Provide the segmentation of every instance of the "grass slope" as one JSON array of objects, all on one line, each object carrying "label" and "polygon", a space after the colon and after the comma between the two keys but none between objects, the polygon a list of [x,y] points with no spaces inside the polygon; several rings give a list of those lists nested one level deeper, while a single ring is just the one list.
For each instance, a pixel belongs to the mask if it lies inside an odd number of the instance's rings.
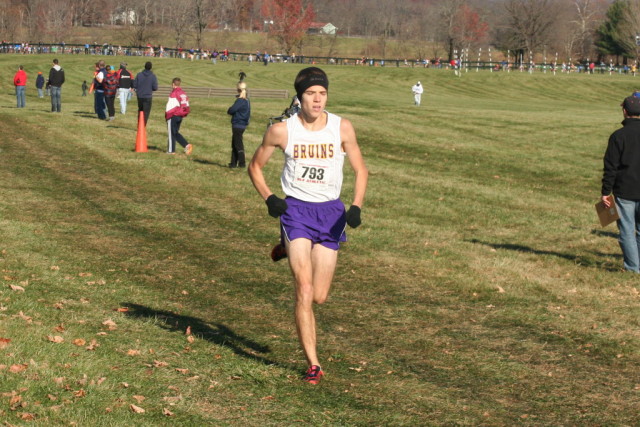
[{"label": "grass slope", "polygon": [[[80,98],[80,83],[91,76],[93,57],[60,57],[67,74],[61,115],[49,113],[48,99],[37,99],[33,85],[37,70],[48,71],[51,56],[0,56],[0,122],[2,126],[0,189],[0,337],[11,341],[0,343],[0,414],[11,425],[31,420],[40,425],[288,425],[300,423],[344,425],[637,425],[640,404],[638,278],[620,271],[621,259],[614,228],[600,229],[592,206],[598,198],[602,156],[608,135],[620,125],[619,101],[636,87],[632,77],[470,72],[458,78],[443,70],[383,68],[327,67],[331,79],[329,109],[353,121],[371,174],[362,227],[349,232],[328,304],[318,307],[319,348],[327,378],[313,389],[297,379],[305,366],[293,325],[291,281],[286,263],[272,264],[267,254],[277,239],[277,228],[243,171],[228,170],[230,131],[226,110],[233,99],[194,99],[182,132],[195,147],[193,156],[165,156],[164,99],[155,100],[148,129],[149,154],[133,153],[136,134],[135,100],[114,122],[100,122],[92,116],[92,97]],[[164,59],[153,61],[161,85],[180,75],[184,85],[232,87],[241,68],[247,72],[250,88],[290,88],[299,65],[249,66],[237,63],[211,64]],[[282,101],[255,99],[245,141],[248,154],[258,146],[268,118],[287,107]],[[21,62],[30,76],[26,110],[16,110],[10,78]],[[422,108],[413,108],[410,87],[418,78],[426,85]],[[277,157],[265,171],[276,189],[280,161]],[[343,196],[346,204],[352,196],[348,171]],[[130,58],[130,69],[141,70],[144,59]]]}]

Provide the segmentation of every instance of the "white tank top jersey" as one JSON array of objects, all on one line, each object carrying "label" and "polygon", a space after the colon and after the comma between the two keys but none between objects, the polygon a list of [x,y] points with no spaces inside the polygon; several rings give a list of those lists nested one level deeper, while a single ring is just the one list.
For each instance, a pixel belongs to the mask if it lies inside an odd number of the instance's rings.
[{"label": "white tank top jersey", "polygon": [[331,113],[326,112],[328,116],[326,128],[318,131],[308,131],[302,124],[297,113],[286,120],[288,133],[288,141],[285,151],[285,162],[281,177],[282,191],[288,196],[304,201],[318,203],[339,199],[343,180],[343,167],[345,154],[342,150],[342,143],[340,133],[341,118]]}]

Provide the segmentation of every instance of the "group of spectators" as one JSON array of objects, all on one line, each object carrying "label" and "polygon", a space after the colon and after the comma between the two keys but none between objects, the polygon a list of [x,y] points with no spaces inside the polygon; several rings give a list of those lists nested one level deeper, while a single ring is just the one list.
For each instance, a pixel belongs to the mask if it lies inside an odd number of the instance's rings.
[{"label": "group of spectators", "polygon": [[[52,67],[49,72],[48,79],[45,79],[41,72],[38,73],[35,84],[38,91],[39,98],[44,98],[43,90],[46,89],[47,93],[51,98],[51,112],[61,112],[61,92],[62,86],[65,82],[65,75],[64,71],[60,65],[58,59],[54,59],[52,63]],[[13,82],[15,89],[17,104],[17,108],[24,108],[26,105],[26,86],[28,77],[23,65],[19,65],[18,69],[14,76]]]}]

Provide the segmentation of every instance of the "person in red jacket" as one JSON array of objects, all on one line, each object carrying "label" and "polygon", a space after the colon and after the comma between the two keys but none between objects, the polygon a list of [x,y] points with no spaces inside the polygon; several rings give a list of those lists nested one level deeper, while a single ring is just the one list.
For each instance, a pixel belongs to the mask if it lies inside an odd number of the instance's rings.
[{"label": "person in red jacket", "polygon": [[167,154],[175,154],[175,142],[177,141],[184,149],[185,154],[190,155],[193,147],[179,132],[182,121],[190,112],[189,100],[188,97],[181,87],[181,79],[177,77],[172,80],[172,91],[169,96],[166,106],[165,113],[165,119],[167,120],[168,132],[168,145]]},{"label": "person in red jacket", "polygon": [[14,76],[14,85],[16,89],[17,108],[24,108],[26,104],[26,98],[25,91],[27,79],[27,75],[24,69],[23,65],[20,65],[18,70]]}]

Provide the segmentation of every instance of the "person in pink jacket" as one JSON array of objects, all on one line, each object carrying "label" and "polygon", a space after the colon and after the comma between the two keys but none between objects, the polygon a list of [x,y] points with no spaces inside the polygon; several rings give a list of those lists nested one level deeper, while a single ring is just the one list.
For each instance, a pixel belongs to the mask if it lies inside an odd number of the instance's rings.
[{"label": "person in pink jacket", "polygon": [[16,89],[17,108],[24,108],[26,104],[26,98],[25,91],[27,79],[27,75],[24,69],[23,65],[20,65],[18,70],[14,76],[14,85]]},{"label": "person in pink jacket", "polygon": [[184,149],[185,154],[190,155],[193,147],[180,133],[180,128],[183,118],[187,116],[190,112],[189,100],[188,97],[181,87],[181,79],[176,77],[172,82],[172,91],[169,96],[166,106],[165,113],[165,119],[167,120],[168,132],[168,145],[167,154],[175,154],[175,142],[177,141]]}]

